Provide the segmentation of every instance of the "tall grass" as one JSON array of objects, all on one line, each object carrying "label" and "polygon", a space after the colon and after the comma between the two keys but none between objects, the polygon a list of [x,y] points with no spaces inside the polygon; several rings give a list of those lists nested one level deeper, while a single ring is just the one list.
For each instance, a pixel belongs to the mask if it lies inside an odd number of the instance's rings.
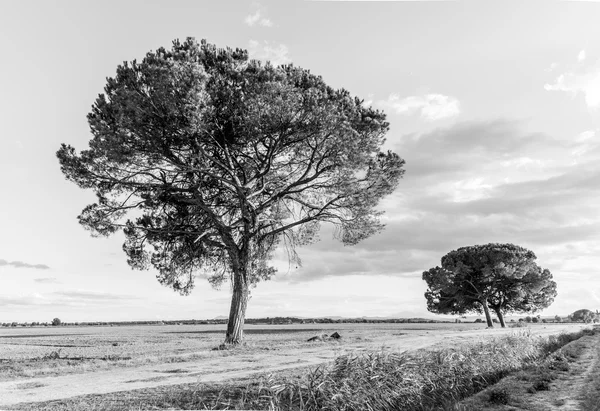
[{"label": "tall grass", "polygon": [[510,373],[534,365],[542,364],[549,354],[590,331],[546,337],[532,336],[529,329],[518,331],[512,335],[482,340],[452,348],[411,352],[396,352],[382,351],[340,356],[331,364],[304,372],[293,372],[219,384],[167,386],[109,394],[83,396],[65,400],[23,404],[10,409],[43,411],[92,410],[115,411],[151,409],[200,409],[221,410],[242,409],[282,411],[348,411],[361,410],[382,411],[454,410],[457,402],[488,387]]},{"label": "tall grass", "polygon": [[332,365],[319,367],[299,380],[284,382],[270,381],[270,386],[262,392],[262,398],[269,397],[272,409],[310,411],[314,410],[341,411],[359,410],[380,411],[451,409],[454,403],[483,389],[510,373],[530,365],[546,357],[549,353],[582,336],[584,332],[547,337],[534,337],[528,331],[478,342],[469,345],[446,349],[408,353],[380,352],[348,355],[337,358]]}]

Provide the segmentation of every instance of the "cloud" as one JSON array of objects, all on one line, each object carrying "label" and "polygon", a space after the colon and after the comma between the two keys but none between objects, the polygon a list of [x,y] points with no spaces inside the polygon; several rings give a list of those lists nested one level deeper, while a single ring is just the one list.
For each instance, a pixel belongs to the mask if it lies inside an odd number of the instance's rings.
[{"label": "cloud", "polygon": [[547,72],[551,72],[558,68],[558,63],[554,62],[552,63],[551,63],[549,67],[544,70]]},{"label": "cloud", "polygon": [[35,278],[34,281],[35,282],[43,284],[59,284],[62,282],[58,281],[55,277],[43,277],[41,278]]},{"label": "cloud", "polygon": [[45,294],[35,293],[16,295],[0,295],[0,306],[48,306],[57,307],[61,306],[72,307],[77,307],[91,305],[96,305],[101,306],[109,302],[112,304],[122,304],[130,302],[139,298],[133,296],[109,293],[80,290],[69,290],[67,291],[58,291]]},{"label": "cloud", "polygon": [[261,4],[257,2],[253,2],[252,5],[256,11],[254,13],[247,15],[244,21],[247,25],[251,27],[256,25],[264,27],[273,27],[273,22],[267,17],[265,17],[265,13],[266,9]]},{"label": "cloud", "polygon": [[560,91],[567,92],[574,96],[580,93],[584,96],[587,106],[591,109],[600,109],[600,59],[593,65],[585,65],[586,60],[585,51],[579,52],[578,60],[578,64],[571,69],[561,74],[551,83],[546,83],[543,88],[548,91]]},{"label": "cloud", "polygon": [[[518,244],[534,251],[538,257],[538,263],[552,272],[561,289],[574,281],[581,282],[584,274],[590,274],[589,287],[600,287],[596,267],[600,265],[600,247],[588,250],[584,258],[571,258],[580,254],[576,248],[600,243],[600,209],[596,206],[600,201],[600,147],[592,148],[576,156],[571,153],[577,147],[594,141],[598,133],[588,130],[570,138],[561,139],[542,133],[526,131],[525,121],[499,119],[488,121],[461,122],[425,133],[388,137],[391,148],[406,160],[406,174],[395,192],[381,203],[380,208],[386,211],[383,221],[387,226],[382,232],[352,247],[345,247],[331,237],[331,230],[324,229],[320,242],[297,250],[305,266],[289,270],[283,260],[274,283],[316,284],[323,280],[351,282],[354,278],[383,277],[413,282],[415,287],[422,283],[420,278],[423,271],[440,264],[441,257],[450,251],[463,246],[494,242]],[[559,294],[556,306],[561,307],[569,302],[561,302]]]},{"label": "cloud", "polygon": [[575,145],[571,151],[571,154],[578,157],[583,155],[583,154],[587,153],[596,148],[600,145],[596,136],[598,135],[600,130],[586,130],[578,135],[574,140]]},{"label": "cloud", "polygon": [[449,128],[439,128],[427,133],[418,135],[412,134],[389,139],[393,149],[407,161],[406,173],[406,180],[401,185],[418,177],[430,176],[434,179],[447,179],[454,176],[460,179],[478,177],[473,175],[473,168],[480,166],[500,166],[502,162],[514,160],[518,157],[529,156],[534,163],[540,156],[539,146],[547,148],[561,146],[553,138],[537,133],[524,133],[520,130],[521,122],[498,119],[499,120],[460,122]]},{"label": "cloud", "polygon": [[537,159],[533,159],[529,157],[525,156],[513,158],[503,161],[500,164],[505,167],[516,167],[517,169],[526,168],[534,166],[543,166],[546,162],[543,160]]},{"label": "cloud", "polygon": [[21,306],[30,306],[51,305],[50,301],[39,294],[26,294],[28,295],[8,296],[4,295],[0,295],[0,307]]},{"label": "cloud", "polygon": [[409,115],[420,113],[421,117],[429,121],[435,121],[455,117],[460,114],[460,104],[459,100],[453,97],[440,94],[428,94],[421,96],[411,96],[402,98],[397,94],[391,94],[387,100],[381,100],[376,103],[378,106],[392,110],[398,114]]},{"label": "cloud", "polygon": [[255,13],[246,16],[245,20],[244,20],[247,25],[251,27],[257,25],[264,27],[272,27],[273,25],[272,21],[269,18],[263,17],[261,10],[256,10]]},{"label": "cloud", "polygon": [[5,266],[10,266],[16,268],[30,268],[43,270],[50,269],[50,267],[44,264],[31,264],[20,261],[9,261],[2,259],[0,259],[0,267]]},{"label": "cloud", "polygon": [[283,44],[276,45],[270,42],[266,41],[262,43],[250,39],[248,51],[251,58],[260,60],[269,61],[276,66],[290,63],[291,59],[289,56],[289,51],[287,46]]},{"label": "cloud", "polygon": [[119,300],[126,300],[134,298],[134,297],[124,295],[109,293],[89,291],[76,290],[74,291],[57,291],[52,294],[61,297],[63,297],[68,300],[96,301]]},{"label": "cloud", "polygon": [[477,200],[483,198],[489,198],[491,194],[492,185],[484,183],[484,179],[480,177],[469,178],[455,182],[453,185],[454,191],[452,198],[454,202],[465,202]]}]

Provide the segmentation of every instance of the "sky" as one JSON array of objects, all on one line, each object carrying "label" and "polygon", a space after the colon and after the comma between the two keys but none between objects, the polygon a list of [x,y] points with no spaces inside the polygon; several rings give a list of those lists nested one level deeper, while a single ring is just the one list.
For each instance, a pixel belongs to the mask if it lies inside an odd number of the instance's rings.
[{"label": "sky", "polygon": [[600,309],[600,43],[600,2],[508,1],[218,1],[25,1],[2,2],[0,21],[0,322],[50,321],[57,316],[64,322],[199,319],[228,315],[231,293],[228,284],[216,291],[201,279],[190,296],[182,296],[157,283],[155,271],[136,271],[127,266],[120,233],[108,238],[94,238],[76,222],[81,210],[96,199],[92,192],[82,190],[62,177],[55,153],[62,142],[85,150],[91,137],[85,115],[118,65],[189,36],[204,39],[220,47],[245,48],[253,58],[304,67],[335,88],[344,88],[387,114],[391,126],[385,145],[406,160],[405,174],[396,191],[381,203],[387,229],[355,246],[342,246],[325,226],[319,243],[298,250],[303,264],[296,268],[277,255],[278,275],[253,289],[246,316],[428,317],[422,272],[439,264],[442,256],[458,247],[492,242],[517,244],[536,252],[538,265],[549,269],[558,285],[558,298],[542,315],[565,315],[581,308]]}]

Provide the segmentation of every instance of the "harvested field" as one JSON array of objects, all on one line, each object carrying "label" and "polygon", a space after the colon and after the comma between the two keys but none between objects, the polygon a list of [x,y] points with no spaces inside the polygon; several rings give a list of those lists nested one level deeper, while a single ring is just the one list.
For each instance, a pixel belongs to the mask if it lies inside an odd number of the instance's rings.
[{"label": "harvested field", "polygon": [[[45,401],[89,394],[98,394],[168,385],[201,382],[214,382],[248,377],[257,373],[274,372],[312,366],[331,361],[340,355],[381,349],[400,352],[432,347],[439,348],[460,345],[489,337],[522,331],[509,328],[486,329],[480,324],[312,324],[283,326],[267,325],[247,325],[246,345],[231,351],[215,350],[224,338],[224,326],[197,325],[168,326],[78,327],[11,329],[0,329],[0,407],[27,401]],[[529,328],[534,335],[547,335],[578,331],[583,326],[575,324],[536,324]],[[342,339],[307,342],[311,336],[339,332]]]}]

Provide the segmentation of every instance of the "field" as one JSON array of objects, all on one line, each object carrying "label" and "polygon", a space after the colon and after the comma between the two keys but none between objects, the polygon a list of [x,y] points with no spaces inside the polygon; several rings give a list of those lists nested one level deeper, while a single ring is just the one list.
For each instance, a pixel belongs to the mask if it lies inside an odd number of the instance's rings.
[{"label": "field", "polygon": [[[0,408],[23,402],[48,401],[83,395],[111,393],[177,384],[196,383],[207,383],[248,378],[257,373],[276,373],[288,370],[298,370],[302,372],[343,355],[378,351],[399,352],[456,347],[515,332],[519,329],[487,329],[481,324],[414,324],[315,324],[293,325],[246,325],[245,346],[232,350],[219,350],[218,346],[224,339],[224,325],[194,325],[86,327],[59,327],[0,329]],[[528,328],[533,335],[545,336],[581,330],[582,324],[535,324]],[[337,332],[341,335],[340,339],[308,342],[309,337]]]}]

